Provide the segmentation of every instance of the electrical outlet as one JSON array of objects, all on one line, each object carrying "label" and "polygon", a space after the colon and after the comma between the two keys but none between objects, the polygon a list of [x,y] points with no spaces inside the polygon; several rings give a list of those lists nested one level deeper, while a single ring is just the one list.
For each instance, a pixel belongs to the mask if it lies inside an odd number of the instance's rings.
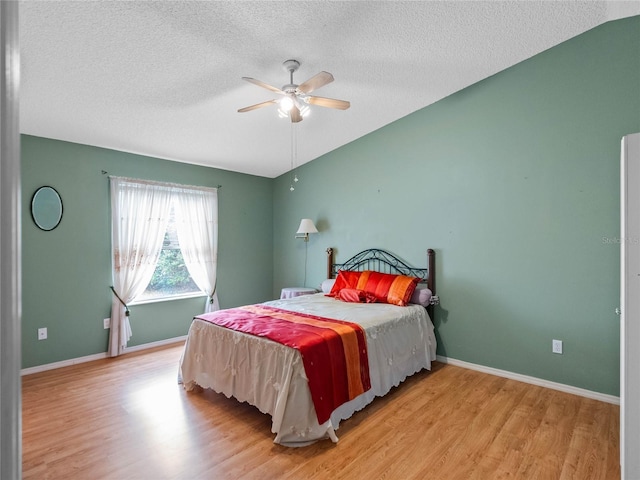
[{"label": "electrical outlet", "polygon": [[560,340],[554,340],[556,339],[552,340],[552,352],[558,354],[562,354],[563,352],[563,342]]},{"label": "electrical outlet", "polygon": [[110,318],[104,318],[103,321],[103,328],[105,329],[109,329],[110,327]]},{"label": "electrical outlet", "polygon": [[38,340],[43,340],[47,339],[48,331],[47,333],[47,328],[39,328],[38,331]]}]

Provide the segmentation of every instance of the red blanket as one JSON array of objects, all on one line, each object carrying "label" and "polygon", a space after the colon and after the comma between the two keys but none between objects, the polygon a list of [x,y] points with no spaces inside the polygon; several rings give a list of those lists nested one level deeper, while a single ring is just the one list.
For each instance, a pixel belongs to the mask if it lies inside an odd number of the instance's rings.
[{"label": "red blanket", "polygon": [[317,417],[320,424],[328,420],[331,414],[337,407],[370,389],[369,367],[364,330],[358,324],[289,311],[263,305],[250,305],[237,308],[217,311],[197,316],[196,318],[224,327],[250,334],[265,337],[300,351]]}]

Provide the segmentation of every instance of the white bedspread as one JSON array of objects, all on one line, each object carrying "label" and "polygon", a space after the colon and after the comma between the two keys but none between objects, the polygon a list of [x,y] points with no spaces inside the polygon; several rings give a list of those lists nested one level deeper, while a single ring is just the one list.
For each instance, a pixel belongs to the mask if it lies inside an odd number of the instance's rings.
[{"label": "white bedspread", "polygon": [[180,365],[181,376],[185,389],[192,390],[198,385],[254,405],[262,412],[272,415],[272,432],[276,434],[274,442],[289,446],[303,446],[323,438],[330,438],[337,443],[336,431],[340,421],[348,418],[368,404],[377,396],[383,396],[409,376],[425,368],[429,370],[436,357],[436,342],[433,325],[424,308],[418,305],[403,307],[385,304],[362,304],[341,302],[320,293],[265,303],[278,308],[358,323],[363,327],[366,333],[372,389],[344,404],[333,412],[329,421],[319,426],[311,397],[300,353],[296,350],[263,338],[232,331],[197,319],[191,325]]}]

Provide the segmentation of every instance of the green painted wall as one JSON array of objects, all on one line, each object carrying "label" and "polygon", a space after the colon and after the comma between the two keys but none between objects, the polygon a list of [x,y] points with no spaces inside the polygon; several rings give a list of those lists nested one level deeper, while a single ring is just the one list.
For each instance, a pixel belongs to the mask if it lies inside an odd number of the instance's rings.
[{"label": "green painted wall", "polygon": [[[298,168],[299,183],[294,193],[289,192],[289,175],[278,178],[274,186],[274,295],[282,286],[302,284],[305,246],[292,237],[302,216],[314,219],[321,233],[312,236],[308,246],[308,285],[317,286],[325,277],[325,253],[327,246],[337,247],[338,262],[368,247],[385,247],[417,265],[426,265],[426,248],[437,250],[437,281],[442,303],[435,315],[440,355],[614,395],[619,394],[619,320],[613,309],[619,305],[619,244],[609,240],[619,238],[619,157],[621,136],[640,131],[640,16],[604,24]],[[564,340],[564,355],[551,354],[551,339]]]},{"label": "green painted wall", "polygon": [[[219,195],[219,248],[218,289],[221,307],[229,307],[269,300],[272,295],[273,248],[272,219],[272,180],[258,177],[59,141],[24,135],[22,139],[22,185],[23,207],[22,216],[23,296],[22,335],[23,368],[46,364],[107,351],[108,331],[103,329],[102,319],[109,316],[111,299],[110,224],[109,181],[103,170],[113,175],[206,186],[222,185]],[[132,337],[129,345],[134,346],[187,334],[192,316],[204,309],[204,298],[134,306],[131,310]],[[32,195],[42,185],[54,186],[62,197],[64,208],[62,222],[54,231],[42,232],[32,223],[29,207]],[[48,340],[37,341],[38,327],[48,327]]]}]

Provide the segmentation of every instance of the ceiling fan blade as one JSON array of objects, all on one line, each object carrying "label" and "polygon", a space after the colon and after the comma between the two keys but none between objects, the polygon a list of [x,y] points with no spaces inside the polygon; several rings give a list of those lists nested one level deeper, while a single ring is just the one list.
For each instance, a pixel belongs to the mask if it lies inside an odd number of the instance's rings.
[{"label": "ceiling fan blade", "polygon": [[277,103],[277,101],[275,100],[270,100],[268,101],[262,102],[257,104],[242,108],[237,111],[240,113],[247,112],[273,104]]},{"label": "ceiling fan blade", "polygon": [[330,108],[345,110],[350,107],[350,102],[342,100],[333,99],[324,97],[310,96],[305,99],[310,104]]},{"label": "ceiling fan blade", "polygon": [[275,93],[284,94],[284,92],[280,89],[276,87],[272,86],[261,81],[250,77],[242,77],[242,79],[248,82],[269,90],[275,92]]},{"label": "ceiling fan blade", "polygon": [[303,118],[298,107],[294,104],[289,112],[289,114],[292,123],[297,123],[303,120]]},{"label": "ceiling fan blade", "polygon": [[331,73],[324,71],[322,71],[309,79],[296,88],[301,92],[308,94],[317,89],[335,80]]}]

